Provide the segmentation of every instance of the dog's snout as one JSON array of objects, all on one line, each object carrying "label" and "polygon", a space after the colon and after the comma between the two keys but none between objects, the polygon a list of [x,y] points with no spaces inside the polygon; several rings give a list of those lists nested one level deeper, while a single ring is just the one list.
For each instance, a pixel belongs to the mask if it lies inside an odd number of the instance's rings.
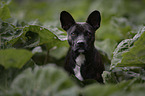
[{"label": "dog's snout", "polygon": [[78,40],[77,43],[79,45],[84,45],[85,44],[84,40]]}]

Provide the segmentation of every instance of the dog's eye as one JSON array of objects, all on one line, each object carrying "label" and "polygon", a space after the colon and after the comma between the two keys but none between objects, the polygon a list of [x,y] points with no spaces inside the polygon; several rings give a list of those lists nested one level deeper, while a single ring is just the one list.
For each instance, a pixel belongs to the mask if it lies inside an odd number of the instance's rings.
[{"label": "dog's eye", "polygon": [[87,35],[90,36],[93,34],[89,32],[88,33],[87,31]]},{"label": "dog's eye", "polygon": [[76,36],[76,33],[72,32],[71,34],[72,36]]}]

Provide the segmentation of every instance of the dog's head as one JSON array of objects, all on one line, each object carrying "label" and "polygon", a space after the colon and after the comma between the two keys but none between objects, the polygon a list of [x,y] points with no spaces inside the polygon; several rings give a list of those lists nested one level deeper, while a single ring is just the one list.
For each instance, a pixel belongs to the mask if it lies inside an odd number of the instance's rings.
[{"label": "dog's head", "polygon": [[75,22],[75,21],[71,15],[67,12],[66,11],[62,11],[60,15],[60,19],[62,28],[66,31],[67,31],[68,37],[68,41],[70,46],[74,52],[77,52],[82,53],[87,52],[87,51],[92,49],[94,47],[95,35],[95,31],[100,27],[100,23],[101,19],[100,12],[98,11],[93,11],[88,17],[86,21],[87,22],[83,22],[81,23]]}]

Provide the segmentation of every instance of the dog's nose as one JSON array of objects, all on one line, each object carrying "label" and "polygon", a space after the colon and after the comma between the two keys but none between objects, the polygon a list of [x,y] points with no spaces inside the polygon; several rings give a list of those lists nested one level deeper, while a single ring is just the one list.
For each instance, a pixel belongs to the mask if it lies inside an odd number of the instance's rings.
[{"label": "dog's nose", "polygon": [[78,45],[83,46],[85,44],[84,40],[78,40],[77,43]]}]

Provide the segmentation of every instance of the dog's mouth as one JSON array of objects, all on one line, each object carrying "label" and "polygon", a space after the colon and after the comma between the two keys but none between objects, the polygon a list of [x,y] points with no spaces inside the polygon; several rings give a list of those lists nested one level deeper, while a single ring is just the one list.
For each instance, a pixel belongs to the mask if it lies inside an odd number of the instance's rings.
[{"label": "dog's mouth", "polygon": [[72,46],[73,51],[79,53],[85,53],[87,50],[87,45],[84,43],[77,44],[79,43],[75,44]]},{"label": "dog's mouth", "polygon": [[83,49],[78,49],[79,54],[80,53],[84,53],[86,51]]},{"label": "dog's mouth", "polygon": [[86,51],[84,47],[78,47],[74,48],[75,53],[76,52],[83,53]]}]

